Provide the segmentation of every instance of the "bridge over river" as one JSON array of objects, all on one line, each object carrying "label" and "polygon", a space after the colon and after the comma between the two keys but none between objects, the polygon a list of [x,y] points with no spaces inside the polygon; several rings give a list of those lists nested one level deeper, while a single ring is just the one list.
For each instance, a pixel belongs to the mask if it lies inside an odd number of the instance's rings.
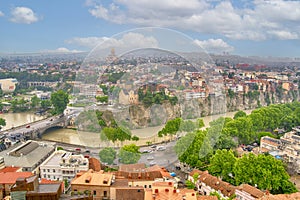
[{"label": "bridge over river", "polygon": [[69,124],[73,114],[75,113],[73,112],[67,115],[63,115],[55,116],[26,124],[8,129],[0,132],[0,135],[9,135],[18,136],[22,135],[23,137],[27,137],[28,139],[32,139],[41,138],[41,137],[46,130],[55,127],[65,127]]}]

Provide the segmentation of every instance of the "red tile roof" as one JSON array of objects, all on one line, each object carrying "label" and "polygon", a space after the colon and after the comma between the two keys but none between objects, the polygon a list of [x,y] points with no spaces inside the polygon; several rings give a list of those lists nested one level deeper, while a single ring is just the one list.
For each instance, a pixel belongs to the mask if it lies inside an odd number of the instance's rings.
[{"label": "red tile roof", "polygon": [[260,190],[250,185],[247,184],[243,184],[238,187],[239,190],[247,192],[247,193],[256,198],[259,198],[264,196],[264,193]]},{"label": "red tile roof", "polygon": [[0,170],[0,173],[12,172],[16,172],[22,168],[20,167],[11,167],[13,166],[9,167],[10,166],[6,167]]},{"label": "red tile roof", "polygon": [[5,173],[0,173],[0,184],[13,184],[15,183],[17,179],[22,177],[25,178],[29,177],[33,175],[33,173],[29,172],[9,172]]}]

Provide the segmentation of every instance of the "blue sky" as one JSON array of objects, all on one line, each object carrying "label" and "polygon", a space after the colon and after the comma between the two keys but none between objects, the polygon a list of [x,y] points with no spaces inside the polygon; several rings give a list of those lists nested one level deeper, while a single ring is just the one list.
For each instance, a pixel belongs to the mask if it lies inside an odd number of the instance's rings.
[{"label": "blue sky", "polygon": [[263,56],[300,57],[300,1],[268,0],[233,0],[229,1],[215,0],[110,0],[53,0],[48,2],[35,0],[0,0],[0,53],[61,52],[89,51],[98,43],[120,32],[135,28],[154,26],[170,28],[182,32],[192,38],[207,51],[213,53],[227,52],[231,54],[250,56],[254,55]]}]

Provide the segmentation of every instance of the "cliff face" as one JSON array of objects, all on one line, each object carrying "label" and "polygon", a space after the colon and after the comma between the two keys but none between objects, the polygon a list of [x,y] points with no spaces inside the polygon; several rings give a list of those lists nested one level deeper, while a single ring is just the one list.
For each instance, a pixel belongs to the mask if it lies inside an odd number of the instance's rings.
[{"label": "cliff face", "polygon": [[259,92],[256,94],[249,95],[241,94],[236,94],[232,97],[227,96],[226,99],[226,103],[227,111],[245,110],[259,108],[257,107],[263,106],[267,106],[271,104],[287,103],[289,102],[296,101],[300,101],[300,98],[299,91],[290,91],[288,92],[286,91],[281,93],[271,92]]},{"label": "cliff face", "polygon": [[121,111],[114,116],[119,123],[131,128],[141,128],[151,126],[156,126],[164,124],[167,120],[176,118],[177,117],[181,117],[184,119],[191,119],[196,118],[233,111],[242,110],[254,109],[262,106],[266,106],[270,104],[274,104],[291,102],[294,100],[300,101],[300,96],[298,91],[294,91],[278,93],[277,93],[259,91],[246,94],[237,93],[230,97],[229,95],[223,96],[210,96],[207,98],[202,98],[179,101],[179,104],[173,105],[167,101],[162,104],[155,104],[149,107],[145,107],[143,104],[131,105],[127,108]]}]

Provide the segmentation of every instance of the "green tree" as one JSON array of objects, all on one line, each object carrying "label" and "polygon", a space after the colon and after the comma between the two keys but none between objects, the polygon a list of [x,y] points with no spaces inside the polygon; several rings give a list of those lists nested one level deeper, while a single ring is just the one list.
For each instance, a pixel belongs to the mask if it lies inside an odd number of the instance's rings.
[{"label": "green tree", "polygon": [[0,130],[3,126],[6,126],[6,120],[2,118],[0,118],[0,128],[1,126]]},{"label": "green tree", "polygon": [[47,108],[51,107],[51,101],[49,100],[42,100],[41,102],[41,106],[43,109],[47,109]]},{"label": "green tree", "polygon": [[235,157],[233,152],[230,150],[222,149],[224,150],[217,150],[210,160],[210,165],[208,169],[209,171],[212,175],[221,177],[221,179],[232,184],[234,184],[234,180],[233,175],[234,177],[233,171],[234,165],[236,161],[236,157]]},{"label": "green tree", "polygon": [[108,96],[97,96],[96,99],[98,102],[104,103],[108,103]]},{"label": "green tree", "polygon": [[240,117],[245,117],[248,115],[243,111],[239,111],[237,112],[236,112],[233,118],[234,119],[236,119]]},{"label": "green tree", "polygon": [[66,93],[62,90],[58,90],[58,91],[51,94],[51,104],[52,104],[54,108],[53,110],[53,114],[59,114],[63,113],[63,112],[66,108],[69,102],[69,97],[67,93]]},{"label": "green tree", "polygon": [[290,178],[285,169],[283,164],[281,160],[276,160],[273,156],[261,154],[257,156],[251,153],[250,154],[246,154],[241,158],[236,161],[233,170],[235,178],[236,185],[239,185],[243,183],[247,183],[253,186],[257,186],[260,190],[269,190],[272,194],[283,193],[291,193],[297,191],[294,185],[290,183],[289,178]]},{"label": "green tree", "polygon": [[164,135],[175,135],[178,131],[180,127],[182,120],[181,118],[175,118],[175,119],[167,121],[167,122],[164,128],[158,132],[158,136],[161,137]]},{"label": "green tree", "polygon": [[105,148],[101,150],[100,149],[99,155],[101,162],[107,163],[107,164],[111,165],[116,157],[116,151],[111,147],[107,147]]},{"label": "green tree", "polygon": [[31,99],[31,107],[34,108],[38,107],[41,101],[35,94]]},{"label": "green tree", "polygon": [[141,156],[141,153],[139,151],[139,147],[134,144],[129,144],[131,145],[124,145],[120,150],[119,154],[120,162],[126,164],[130,164],[137,163]]}]

